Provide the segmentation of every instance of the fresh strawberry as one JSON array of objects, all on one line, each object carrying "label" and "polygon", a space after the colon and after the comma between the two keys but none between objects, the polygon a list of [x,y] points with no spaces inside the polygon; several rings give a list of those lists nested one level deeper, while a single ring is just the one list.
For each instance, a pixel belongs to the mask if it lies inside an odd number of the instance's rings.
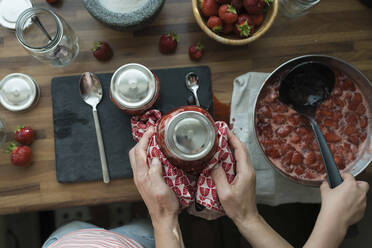
[{"label": "fresh strawberry", "polygon": [[167,34],[163,34],[160,38],[159,45],[159,49],[161,53],[165,54],[169,54],[174,53],[177,47],[177,44],[179,41],[178,35],[174,32],[171,32]]},{"label": "fresh strawberry", "polygon": [[11,143],[13,144],[10,144],[7,150],[12,153],[10,158],[12,164],[18,166],[23,167],[29,165],[32,161],[32,151],[30,147],[26,146],[21,146],[17,147],[15,143]]},{"label": "fresh strawberry", "polygon": [[216,1],[217,0],[199,0],[199,7],[202,13],[205,17],[216,16],[218,12],[218,5]]},{"label": "fresh strawberry", "polygon": [[238,16],[237,23],[245,23],[243,22],[247,21],[248,25],[253,25],[254,23],[252,18],[250,18],[252,17],[246,14],[241,14]]},{"label": "fresh strawberry", "polygon": [[189,47],[189,56],[191,60],[197,60],[201,59],[201,58],[203,55],[204,46],[199,42],[195,44],[194,44]]},{"label": "fresh strawberry", "polygon": [[18,126],[16,130],[15,129],[14,138],[15,140],[24,145],[30,145],[33,143],[34,139],[34,133],[31,127],[28,127]]},{"label": "fresh strawberry", "polygon": [[113,55],[112,49],[111,48],[107,42],[101,41],[97,41],[92,49],[93,54],[96,59],[100,61],[107,61],[111,59]]},{"label": "fresh strawberry", "polygon": [[245,8],[248,14],[259,14],[263,12],[263,8],[265,5],[265,1],[263,0],[243,0],[243,5]]},{"label": "fresh strawberry", "polygon": [[208,18],[207,25],[212,31],[216,33],[220,33],[222,30],[222,22],[220,18],[216,16],[212,16]]},{"label": "fresh strawberry", "polygon": [[60,1],[58,0],[46,0],[47,3],[51,4],[55,4]]},{"label": "fresh strawberry", "polygon": [[257,15],[252,15],[250,16],[253,21],[253,25],[256,26],[258,26],[262,24],[264,20],[264,16],[262,13]]},{"label": "fresh strawberry", "polygon": [[231,5],[229,4],[224,4],[223,6],[222,4],[218,10],[218,14],[219,16],[223,21],[225,23],[232,23],[236,22],[236,21],[238,17],[236,9]]},{"label": "fresh strawberry", "polygon": [[247,20],[245,20],[245,21],[237,23],[234,27],[234,32],[239,36],[242,38],[246,38],[250,36],[254,31],[254,26],[250,25],[249,25]]},{"label": "fresh strawberry", "polygon": [[243,0],[231,0],[231,5],[239,12],[243,7]]},{"label": "fresh strawberry", "polygon": [[227,23],[223,25],[223,31],[221,31],[225,34],[229,34],[233,32],[234,26],[233,24],[227,24]]}]

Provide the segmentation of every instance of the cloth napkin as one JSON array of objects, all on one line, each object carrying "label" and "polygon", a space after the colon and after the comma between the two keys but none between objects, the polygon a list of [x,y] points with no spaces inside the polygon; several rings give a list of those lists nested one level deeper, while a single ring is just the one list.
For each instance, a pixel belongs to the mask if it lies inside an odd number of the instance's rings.
[{"label": "cloth napkin", "polygon": [[[210,171],[218,164],[222,166],[225,171],[227,179],[229,183],[235,178],[235,161],[228,144],[227,135],[227,130],[228,126],[225,122],[217,121],[215,124],[218,130],[218,146],[217,151],[205,168],[198,177],[187,174],[183,171],[170,163],[160,149],[156,139],[156,134],[150,138],[147,154],[148,154],[148,165],[155,156],[161,161],[163,168],[163,177],[166,183],[175,193],[178,198],[182,208],[188,208],[189,213],[207,219],[214,219],[224,215],[224,211],[218,199],[215,185],[210,175]],[[134,140],[138,142],[148,128],[157,126],[161,118],[161,113],[157,110],[150,110],[141,116],[135,116],[131,118],[132,133]]]},{"label": "cloth napkin", "polygon": [[231,111],[230,120],[233,127],[233,131],[246,146],[252,163],[256,171],[256,189],[257,203],[265,204],[274,206],[279,204],[299,202],[302,203],[320,203],[320,195],[319,188],[313,188],[308,186],[304,186],[293,182],[276,172],[265,159],[263,154],[255,137],[253,126],[254,124],[254,103],[262,84],[269,74],[265,73],[250,72],[234,79],[234,85],[231,106]]}]

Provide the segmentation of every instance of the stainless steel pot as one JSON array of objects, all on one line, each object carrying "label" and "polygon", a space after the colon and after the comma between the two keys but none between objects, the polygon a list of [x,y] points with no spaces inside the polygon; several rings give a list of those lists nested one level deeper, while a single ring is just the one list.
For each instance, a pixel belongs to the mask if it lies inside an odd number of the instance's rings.
[{"label": "stainless steel pot", "polygon": [[[289,70],[290,70],[298,64],[309,61],[313,61],[323,63],[344,73],[352,79],[358,86],[361,90],[363,95],[367,102],[368,106],[368,120],[372,115],[372,84],[365,75],[352,65],[340,59],[334,57],[322,55],[304,55],[306,56],[301,56],[288,61],[281,65],[271,73],[265,81],[260,89],[256,99],[255,98],[254,114],[252,119],[251,117],[251,123],[254,128],[255,136],[260,148],[265,156],[265,158],[272,167],[282,175],[298,183],[311,186],[319,186],[322,181],[320,180],[309,180],[293,178],[276,167],[266,155],[261,144],[258,139],[258,135],[255,123],[255,119],[257,111],[257,103],[261,95],[264,88],[268,85],[279,80],[287,74]],[[362,150],[361,154],[349,171],[354,176],[358,175],[372,162],[372,123],[369,121],[368,130],[368,134],[365,146],[361,148]]]}]

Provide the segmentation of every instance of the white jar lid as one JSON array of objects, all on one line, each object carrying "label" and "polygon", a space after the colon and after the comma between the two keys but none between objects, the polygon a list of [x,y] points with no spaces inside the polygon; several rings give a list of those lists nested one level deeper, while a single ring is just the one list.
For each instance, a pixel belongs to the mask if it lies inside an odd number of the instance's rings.
[{"label": "white jar lid", "polygon": [[22,12],[29,8],[33,8],[31,1],[29,0],[0,0],[0,25],[6,28],[13,29],[15,29],[16,23],[19,16]]},{"label": "white jar lid", "polygon": [[0,102],[3,107],[11,111],[20,111],[25,110],[32,106],[36,100],[38,100],[39,93],[39,89],[36,83],[32,78],[27,75],[19,73],[15,73],[5,76],[0,82]]}]

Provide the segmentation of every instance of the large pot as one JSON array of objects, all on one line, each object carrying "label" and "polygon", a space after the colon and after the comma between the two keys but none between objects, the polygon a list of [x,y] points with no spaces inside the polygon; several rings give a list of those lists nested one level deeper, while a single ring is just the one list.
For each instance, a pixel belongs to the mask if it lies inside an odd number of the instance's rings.
[{"label": "large pot", "polygon": [[200,107],[196,106],[184,106],[176,109],[163,116],[157,128],[157,141],[163,153],[172,164],[180,168],[187,173],[194,174],[198,174],[206,167],[207,163],[211,160],[217,149],[218,143],[217,128],[212,117],[207,111]]},{"label": "large pot", "polygon": [[[311,61],[322,63],[345,74],[351,79],[352,79],[359,88],[366,102],[367,108],[367,117],[371,117],[372,101],[372,84],[360,71],[350,64],[340,59],[334,57],[321,55],[307,55],[305,56],[297,57],[281,65],[270,74],[263,84],[255,101],[254,112],[251,123],[254,129],[256,140],[263,153],[265,158],[272,167],[283,176],[301,184],[313,186],[319,186],[324,178],[320,179],[315,178],[315,180],[296,177],[275,165],[273,161],[266,155],[263,145],[259,140],[258,135],[258,128],[256,123],[256,119],[258,111],[258,103],[263,97],[268,86],[273,84],[285,76],[288,72],[290,70],[297,65],[304,62]],[[369,165],[372,160],[372,138],[371,134],[372,124],[370,122],[366,128],[367,134],[364,147],[362,147],[358,157],[353,164],[350,165],[348,172],[355,176],[359,174]]]}]

